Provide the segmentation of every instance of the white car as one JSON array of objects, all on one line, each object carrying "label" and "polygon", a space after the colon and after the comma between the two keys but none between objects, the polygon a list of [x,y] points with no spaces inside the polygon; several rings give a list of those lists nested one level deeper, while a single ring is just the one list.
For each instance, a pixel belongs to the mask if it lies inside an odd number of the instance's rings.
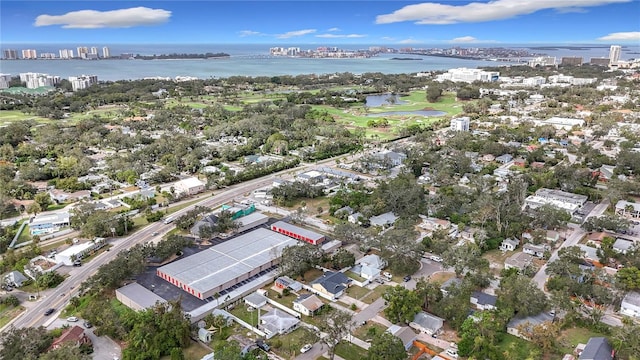
[{"label": "white car", "polygon": [[309,351],[310,349],[311,351],[312,346],[311,344],[307,344],[303,346],[300,350],[301,353],[305,353]]},{"label": "white car", "polygon": [[431,260],[437,262],[441,262],[444,260],[441,257],[433,255],[432,255],[428,258]]},{"label": "white car", "polygon": [[388,272],[383,272],[383,276],[389,279],[391,279],[392,278],[392,274]]},{"label": "white car", "polygon": [[445,353],[449,356],[455,358],[459,357],[456,349],[448,348]]},{"label": "white car", "polygon": [[73,316],[72,317],[68,317],[67,320],[69,322],[77,322],[79,319],[77,317]]}]

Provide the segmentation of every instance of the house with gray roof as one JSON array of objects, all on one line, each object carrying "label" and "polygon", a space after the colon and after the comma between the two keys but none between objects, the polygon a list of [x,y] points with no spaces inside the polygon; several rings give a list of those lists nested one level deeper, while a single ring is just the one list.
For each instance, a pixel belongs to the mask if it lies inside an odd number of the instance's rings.
[{"label": "house with gray roof", "polygon": [[442,293],[446,296],[447,295],[450,288],[459,286],[462,282],[462,280],[456,277],[454,277],[447,280],[441,285],[440,289]]},{"label": "house with gray roof", "polygon": [[12,286],[13,287],[21,287],[28,279],[27,277],[20,272],[14,270],[5,275],[5,283]]},{"label": "house with gray roof", "polygon": [[634,243],[633,241],[621,238],[617,238],[612,247],[614,251],[618,252],[619,253],[625,254],[634,247]]},{"label": "house with gray roof", "polygon": [[293,301],[293,309],[307,316],[311,316],[315,314],[318,310],[324,306],[324,304],[321,299],[317,296],[313,294],[305,294],[301,295]]},{"label": "house with gray roof", "polygon": [[413,342],[417,337],[416,333],[409,327],[405,326],[392,325],[386,330],[391,334],[400,339],[406,351],[407,351],[413,346]]},{"label": "house with gray roof", "polygon": [[512,255],[505,260],[504,264],[506,269],[515,268],[521,271],[531,265],[533,261],[533,256],[529,254],[522,252],[517,252]]},{"label": "house with gray roof", "polygon": [[497,297],[483,292],[478,291],[474,291],[470,298],[470,302],[476,306],[480,310],[491,310],[496,308]]},{"label": "house with gray roof", "polygon": [[606,338],[602,337],[594,337],[590,338],[581,354],[578,359],[581,360],[613,360],[614,356],[614,351],[609,343]]},{"label": "house with gray roof", "polygon": [[517,239],[508,238],[503,240],[500,246],[500,250],[505,251],[514,251],[520,243],[521,242]]},{"label": "house with gray roof", "polygon": [[260,317],[260,328],[267,334],[267,338],[270,338],[276,335],[286,334],[294,330],[298,327],[300,320],[293,316],[279,309],[275,308]]},{"label": "house with gray roof", "polygon": [[369,220],[371,226],[376,226],[385,228],[388,227],[392,226],[398,218],[393,212],[388,212],[386,213],[371,217]]},{"label": "house with gray roof", "polygon": [[620,312],[621,314],[635,318],[640,318],[640,292],[628,292],[624,297],[621,303]]},{"label": "house with gray roof", "polygon": [[426,312],[418,312],[414,317],[413,321],[408,325],[412,328],[418,331],[431,335],[440,333],[443,327],[444,323],[444,319],[438,317],[434,315],[430,314]]},{"label": "house with gray roof", "polygon": [[330,300],[334,300],[342,296],[352,280],[341,272],[337,272],[327,271],[321,276],[311,282],[311,288],[316,291],[317,294]]},{"label": "house with gray roof", "polygon": [[542,324],[546,322],[551,323],[555,317],[546,312],[541,313],[536,315],[525,317],[514,317],[507,325],[507,333],[521,338],[527,340],[529,340],[525,335],[520,333],[522,327],[531,328],[534,326]]},{"label": "house with gray roof", "polygon": [[254,308],[260,308],[266,305],[267,303],[267,297],[256,292],[250,294],[244,298],[244,302],[248,305]]},{"label": "house with gray roof", "polygon": [[544,245],[536,245],[529,243],[523,245],[523,252],[539,258],[543,258],[544,256],[545,251],[546,251],[550,250],[548,246]]}]

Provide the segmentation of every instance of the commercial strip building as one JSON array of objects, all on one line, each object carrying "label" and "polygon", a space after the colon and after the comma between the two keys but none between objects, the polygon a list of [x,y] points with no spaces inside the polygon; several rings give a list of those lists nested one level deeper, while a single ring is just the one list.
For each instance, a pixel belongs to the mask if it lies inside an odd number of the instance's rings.
[{"label": "commercial strip building", "polygon": [[31,219],[29,226],[30,233],[32,236],[37,235],[50,234],[58,231],[62,229],[63,227],[70,226],[70,216],[68,212],[61,212],[63,213],[58,213],[42,215],[38,215]]},{"label": "commercial strip building", "polygon": [[74,265],[74,262],[81,259],[85,256],[93,251],[95,251],[106,245],[106,238],[97,238],[93,240],[81,244],[73,245],[61,252],[56,254],[54,258],[56,263],[65,265],[70,266]]},{"label": "commercial strip building", "polygon": [[297,245],[297,241],[291,238],[263,228],[259,228],[255,230],[237,237],[193,255],[161,267],[157,269],[156,275],[196,297],[200,299],[207,299],[248,279],[272,268],[278,264],[282,251],[285,247]]},{"label": "commercial strip building", "polygon": [[541,188],[536,191],[534,195],[528,196],[525,200],[524,208],[534,209],[547,204],[566,211],[571,214],[575,213],[579,209],[587,202],[588,197],[584,195],[575,194],[558,190],[554,190],[546,188]]},{"label": "commercial strip building", "polygon": [[189,195],[194,195],[199,193],[205,190],[205,184],[196,177],[191,177],[179,181],[174,184],[175,193]]},{"label": "commercial strip building", "polygon": [[303,228],[281,221],[279,221],[271,225],[271,230],[275,231],[301,241],[303,241],[313,245],[317,245],[321,243],[325,240],[325,236]]}]

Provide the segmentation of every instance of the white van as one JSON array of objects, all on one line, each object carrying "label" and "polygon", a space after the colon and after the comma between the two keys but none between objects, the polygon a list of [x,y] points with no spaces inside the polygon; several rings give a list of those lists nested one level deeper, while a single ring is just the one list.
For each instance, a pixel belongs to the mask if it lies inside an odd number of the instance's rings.
[{"label": "white van", "polygon": [[174,220],[175,219],[168,217],[170,218],[166,218],[163,222],[165,224],[169,224],[173,222]]}]

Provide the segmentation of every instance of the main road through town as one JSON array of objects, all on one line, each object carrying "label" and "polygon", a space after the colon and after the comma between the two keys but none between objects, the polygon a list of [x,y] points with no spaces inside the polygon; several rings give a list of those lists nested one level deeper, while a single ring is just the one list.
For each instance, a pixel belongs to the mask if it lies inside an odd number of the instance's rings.
[{"label": "main road through town", "polygon": [[[174,228],[174,225],[155,222],[126,237],[113,239],[109,242],[112,246],[109,250],[97,255],[94,259],[82,266],[74,268],[67,279],[55,289],[51,290],[39,299],[35,305],[30,307],[20,316],[13,321],[12,325],[19,328],[26,327],[34,327],[45,325],[53,320],[66,305],[70,298],[76,295],[81,283],[87,279],[96,272],[98,268],[114,259],[118,253],[140,243],[150,241],[165,234]],[[297,167],[231,186],[219,191],[215,196],[207,196],[197,203],[175,212],[171,216],[175,218],[184,214],[196,206],[204,206],[214,208],[229,202],[255,190],[272,184],[274,177],[307,170],[314,167],[334,163],[336,159],[347,155],[343,155],[338,157],[325,160],[315,163],[303,164]],[[55,313],[49,316],[44,315],[45,311],[51,308],[56,309]],[[154,236],[156,232],[160,234]]]}]

